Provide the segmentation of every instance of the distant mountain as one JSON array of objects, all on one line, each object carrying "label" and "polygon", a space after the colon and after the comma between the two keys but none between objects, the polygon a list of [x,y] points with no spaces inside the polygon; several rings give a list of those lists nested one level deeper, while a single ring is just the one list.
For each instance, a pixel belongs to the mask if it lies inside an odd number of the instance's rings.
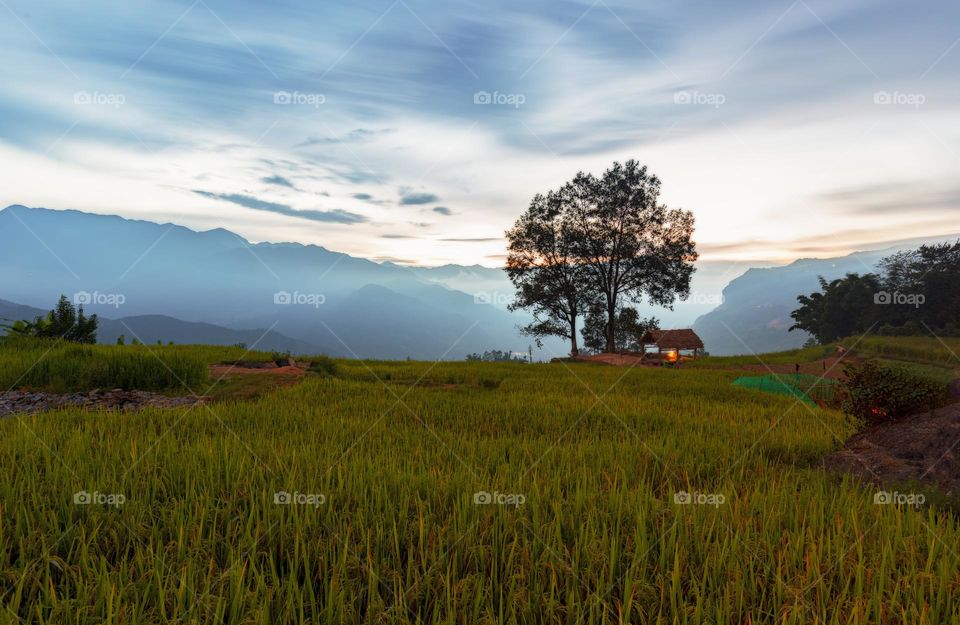
[{"label": "distant mountain", "polygon": [[[144,315],[114,319],[100,317],[97,340],[101,343],[113,344],[122,334],[129,343],[135,338],[147,344],[152,344],[157,342],[183,344],[235,345],[242,343],[251,349],[266,351],[289,351],[295,354],[315,354],[321,351],[319,347],[306,342],[290,338],[276,332],[263,329],[235,330],[205,323],[187,322],[163,315]],[[0,321],[30,320],[48,313],[48,309],[42,309],[0,300]]]},{"label": "distant mountain", "polygon": [[819,290],[818,275],[830,280],[852,273],[876,272],[876,265],[882,258],[900,250],[917,248],[920,244],[956,240],[957,235],[921,240],[905,241],[895,246],[880,250],[857,252],[843,257],[824,259],[801,259],[784,266],[768,268],[751,268],[728,284],[723,290],[723,302],[713,310],[699,317],[693,326],[711,354],[720,355],[759,353],[799,348],[810,336],[803,331],[788,331],[793,322],[790,313],[798,307],[797,297],[802,294],[808,294]]},{"label": "distant mountain", "polygon": [[[529,317],[507,312],[502,302],[509,284],[500,270],[481,267],[409,268],[357,258],[317,246],[292,243],[251,243],[224,229],[196,232],[185,227],[79,212],[12,206],[0,211],[0,296],[47,310],[61,293],[89,301],[85,309],[107,318],[161,316],[238,331],[253,328],[272,328],[277,333],[331,355],[380,358],[459,359],[472,352],[494,349],[525,351],[531,342],[515,329]],[[563,341],[549,341],[542,358],[567,351]],[[489,289],[501,289],[495,298],[481,296]],[[472,288],[461,292],[456,285]],[[160,325],[156,317],[149,326]]]}]

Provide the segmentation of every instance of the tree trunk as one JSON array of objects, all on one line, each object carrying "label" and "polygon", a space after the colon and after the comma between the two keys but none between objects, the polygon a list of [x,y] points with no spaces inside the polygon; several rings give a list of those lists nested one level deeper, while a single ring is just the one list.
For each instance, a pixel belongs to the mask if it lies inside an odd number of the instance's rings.
[{"label": "tree trunk", "polygon": [[572,357],[576,357],[579,353],[576,335],[576,319],[574,318],[570,323],[571,355]]},{"label": "tree trunk", "polygon": [[616,353],[615,336],[615,327],[616,321],[615,306],[608,306],[608,319],[606,329],[606,347],[605,351],[608,353]]}]

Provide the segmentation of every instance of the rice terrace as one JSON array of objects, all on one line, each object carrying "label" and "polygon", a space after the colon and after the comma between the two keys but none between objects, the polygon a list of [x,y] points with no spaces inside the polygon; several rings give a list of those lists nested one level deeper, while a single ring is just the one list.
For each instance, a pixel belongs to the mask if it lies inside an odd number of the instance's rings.
[{"label": "rice terrace", "polygon": [[955,168],[960,147],[960,4],[937,0],[916,7],[894,0],[722,2],[360,0],[351,2],[176,0],[124,3],[0,0],[0,39],[7,87],[0,96],[0,449],[0,625],[960,625],[960,195]]}]

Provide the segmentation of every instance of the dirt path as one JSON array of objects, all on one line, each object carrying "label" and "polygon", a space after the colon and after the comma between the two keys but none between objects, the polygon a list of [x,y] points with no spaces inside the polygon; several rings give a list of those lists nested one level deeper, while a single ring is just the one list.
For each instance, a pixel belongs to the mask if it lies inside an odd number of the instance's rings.
[{"label": "dirt path", "polygon": [[849,354],[843,357],[832,357],[810,362],[799,363],[799,372],[794,364],[775,364],[765,365],[760,363],[737,366],[725,367],[727,368],[778,374],[791,374],[795,373],[808,374],[834,379],[842,379],[844,366],[848,363],[856,364],[862,362],[862,358]]},{"label": "dirt path", "polygon": [[244,375],[249,375],[270,376],[284,378],[297,378],[306,374],[306,370],[300,367],[294,366],[274,367],[248,367],[233,365],[220,364],[210,365],[209,371],[210,375],[213,380]]}]

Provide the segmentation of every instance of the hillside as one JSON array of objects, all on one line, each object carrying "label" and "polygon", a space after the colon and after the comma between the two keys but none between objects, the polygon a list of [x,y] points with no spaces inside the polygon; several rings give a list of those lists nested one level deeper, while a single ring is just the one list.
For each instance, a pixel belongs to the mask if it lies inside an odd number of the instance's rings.
[{"label": "hillside", "polygon": [[[831,622],[840,608],[854,624],[882,622],[881,610],[904,615],[903,622],[954,623],[960,615],[958,595],[948,591],[958,567],[947,546],[960,542],[958,522],[929,490],[926,505],[876,505],[888,492],[827,473],[818,463],[857,427],[838,412],[731,385],[740,371],[714,369],[625,369],[584,364],[365,363],[341,359],[321,374],[306,374],[297,385],[268,387],[260,397],[162,409],[154,407],[104,413],[76,408],[0,419],[0,462],[13,477],[0,492],[0,504],[23,528],[14,548],[0,549],[0,577],[19,580],[6,608],[20,619],[40,611],[48,622],[68,622],[78,612],[91,617],[77,622],[163,623],[180,614],[210,615],[209,622],[240,623],[244,614],[260,614],[262,622],[632,622],[681,621],[694,610],[716,623],[776,622]],[[36,355],[6,352],[0,343],[0,372],[15,379],[28,366],[31,380],[109,370],[173,386],[185,374],[201,393],[209,386],[196,366],[237,358],[237,349],[158,346],[158,355],[177,369],[175,375],[143,348],[107,346],[88,351],[59,347],[68,364],[48,370],[32,367]],[[123,366],[96,367],[90,357]],[[71,562],[69,567],[27,564]]]},{"label": "hillside", "polygon": [[[802,346],[809,337],[804,331],[788,331],[793,322],[789,314],[798,307],[797,296],[819,290],[818,276],[822,276],[828,280],[841,277],[848,273],[866,273],[874,271],[879,260],[899,250],[916,248],[920,242],[911,239],[895,246],[879,250],[858,252],[843,257],[823,259],[801,259],[784,266],[765,268],[751,268],[730,282],[723,290],[723,302],[713,310],[697,318],[693,327],[703,340],[711,354],[726,355],[772,352],[792,349]],[[925,242],[954,241],[958,235],[931,238]]]},{"label": "hillside", "polygon": [[[335,355],[388,358],[462,358],[468,353],[496,348],[526,351],[530,341],[520,336],[515,327],[526,320],[471,294],[455,290],[430,277],[431,272],[410,270],[390,263],[381,264],[314,246],[289,243],[251,243],[223,229],[196,232],[183,227],[72,211],[58,211],[12,206],[0,211],[0,293],[7,300],[37,307],[49,307],[60,294],[122,295],[122,305],[89,303],[87,310],[108,318],[159,316],[243,331],[249,328],[270,328],[299,345]],[[561,341],[549,341],[542,357],[547,358],[566,349]],[[218,330],[207,342],[214,343],[233,339]],[[277,304],[277,294],[289,294],[291,304]],[[199,327],[181,328],[183,335],[194,336]],[[105,336],[122,333],[105,327]],[[97,254],[90,254],[91,245],[97,245]],[[494,282],[481,284],[484,292]]]}]

